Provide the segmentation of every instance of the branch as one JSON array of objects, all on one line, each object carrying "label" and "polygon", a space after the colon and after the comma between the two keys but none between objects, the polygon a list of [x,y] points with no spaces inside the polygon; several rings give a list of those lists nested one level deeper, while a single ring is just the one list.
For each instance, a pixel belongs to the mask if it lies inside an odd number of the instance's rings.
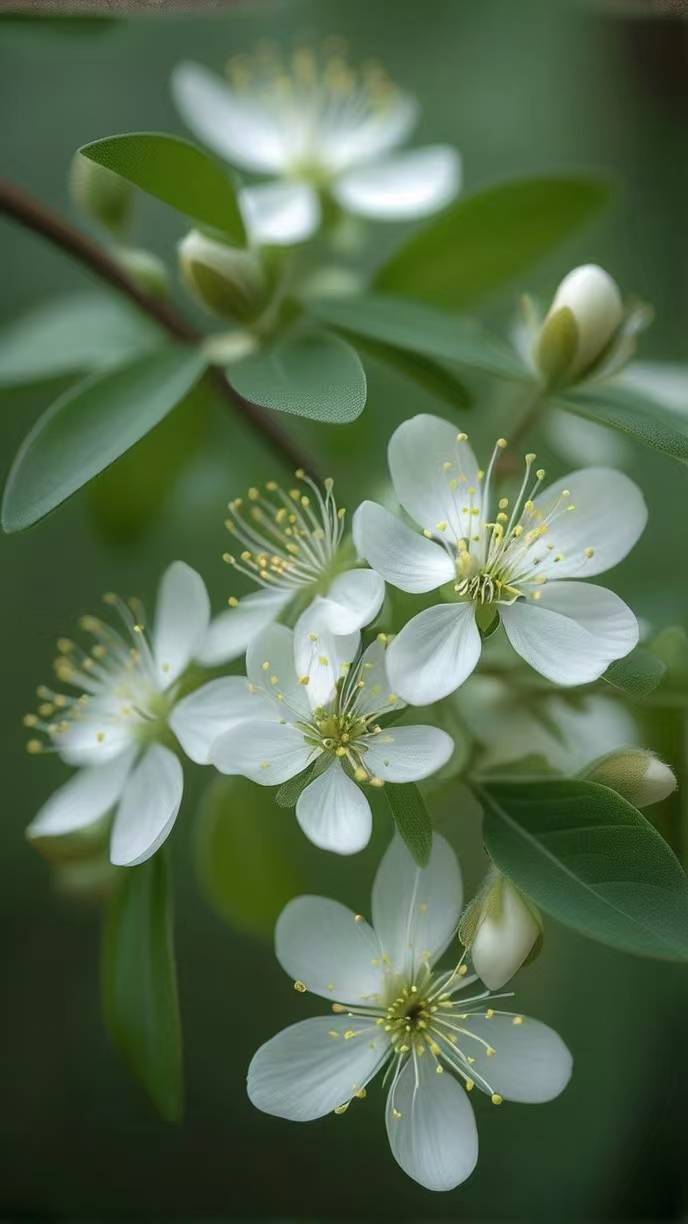
[{"label": "branch", "polygon": [[[0,213],[9,216],[26,228],[43,236],[56,247],[71,254],[74,258],[135,303],[138,308],[155,321],[174,339],[187,343],[198,343],[204,337],[178,313],[172,305],[145,292],[126,273],[103,247],[68,223],[58,214],[9,181],[0,178]],[[280,458],[292,467],[302,467],[317,476],[317,469],[270,412],[240,396],[218,368],[209,368],[208,375],[217,391],[235,413],[243,417]]]}]

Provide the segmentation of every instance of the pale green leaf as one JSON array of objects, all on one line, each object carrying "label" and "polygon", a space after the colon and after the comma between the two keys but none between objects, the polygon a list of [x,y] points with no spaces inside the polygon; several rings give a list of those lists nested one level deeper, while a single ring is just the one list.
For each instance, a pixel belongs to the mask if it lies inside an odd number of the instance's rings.
[{"label": "pale green leaf", "polygon": [[629,655],[612,663],[603,676],[603,680],[632,698],[642,698],[653,692],[661,682],[666,671],[666,667],[659,657],[644,646],[637,646]]},{"label": "pale green leaf", "polygon": [[688,427],[682,426],[674,415],[642,394],[625,387],[599,384],[586,389],[581,388],[557,397],[556,405],[590,421],[616,429],[642,444],[683,463],[688,463]]},{"label": "pale green leaf", "polygon": [[397,830],[404,841],[416,863],[421,867],[425,867],[428,863],[432,846],[432,824],[423,798],[418,788],[414,783],[400,784],[389,783],[384,792],[387,798]]},{"label": "pale green leaf", "polygon": [[354,420],[362,413],[366,400],[366,378],[359,358],[354,349],[343,339],[325,332],[310,332],[296,334],[277,341],[272,347],[229,367],[226,372],[231,385],[246,399],[265,407],[332,424],[344,424]]}]

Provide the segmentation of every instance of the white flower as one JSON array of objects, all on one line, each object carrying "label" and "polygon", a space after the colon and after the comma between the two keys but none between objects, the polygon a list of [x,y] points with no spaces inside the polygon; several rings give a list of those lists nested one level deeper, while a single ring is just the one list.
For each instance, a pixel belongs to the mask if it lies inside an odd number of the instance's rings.
[{"label": "white flower", "polygon": [[336,506],[331,478],[324,481],[324,492],[300,469],[296,474],[299,485],[286,493],[274,480],[267,483],[264,488],[250,487],[246,499],[238,498],[229,503],[231,517],[225,521],[227,529],[242,549],[238,556],[226,552],[223,559],[261,588],[241,599],[229,598],[230,609],[219,615],[213,623],[199,658],[206,666],[240,657],[255,636],[296,602],[317,604],[319,622],[334,634],[351,634],[373,621],[384,600],[384,581],[374,570],[346,568],[345,510]]},{"label": "white flower", "polygon": [[[371,809],[361,785],[381,786],[386,782],[404,783],[423,779],[442,767],[453,751],[453,741],[444,731],[428,726],[396,726],[384,731],[377,720],[404,705],[390,689],[385,667],[385,645],[377,640],[357,659],[358,634],[341,638],[325,631],[309,632],[307,620],[299,625],[296,634],[276,624],[263,631],[249,646],[246,657],[247,679],[244,683],[256,713],[220,736],[211,747],[210,760],[223,773],[243,775],[262,785],[280,785],[312,766],[312,775],[296,802],[296,817],[305,834],[319,847],[347,855],[361,850],[369,841],[372,823]],[[226,712],[234,720],[231,705]]]},{"label": "white flower", "polygon": [[305,47],[295,52],[289,63],[271,56],[239,57],[229,64],[229,79],[226,83],[200,65],[185,62],[176,68],[172,81],[174,98],[186,123],[201,140],[240,169],[275,177],[276,181],[242,190],[240,199],[252,240],[266,244],[290,244],[305,240],[318,228],[321,215],[321,195],[330,195],[343,209],[372,218],[401,219],[421,217],[442,207],[456,195],[460,182],[460,157],[454,149],[439,144],[391,156],[390,152],[404,141],[416,123],[418,109],[414,100],[394,87],[379,66],[356,71],[337,53],[323,59]]},{"label": "white flower", "polygon": [[183,770],[174,749],[175,737],[192,760],[207,764],[210,743],[230,723],[224,712],[230,701],[236,717],[240,717],[240,701],[246,687],[238,677],[215,681],[178,701],[179,688],[184,672],[201,651],[208,629],[211,608],[201,577],[183,562],[173,562],[162,578],[150,642],[144,629],[144,611],[138,600],[125,601],[109,593],[104,602],[119,613],[125,629],[124,635],[98,617],[83,616],[80,627],[94,639],[89,651],[68,639],[59,639],[56,678],[81,695],[40,687],[38,713],[25,716],[24,724],[46,737],[29,740],[28,748],[31,753],[54,751],[79,771],[46,802],[26,831],[31,838],[40,839],[70,834],[94,824],[116,806],[110,842],[111,861],[118,866],[132,866],[147,860],[168,837],[180,809],[183,787]]},{"label": "white flower", "polygon": [[474,1115],[466,1091],[477,1087],[499,1105],[503,1100],[537,1103],[551,1100],[563,1090],[570,1077],[573,1059],[559,1036],[543,1023],[493,1007],[489,992],[480,990],[462,999],[460,992],[477,980],[462,960],[450,971],[440,972],[434,967],[456,931],[461,905],[461,879],[457,862],[449,845],[436,834],[428,867],[419,870],[399,838],[395,838],[379,866],[372,894],[372,926],[337,902],[319,897],[297,897],[284,909],[276,927],[276,955],[297,986],[333,1001],[334,1016],[311,1018],[289,1027],[259,1048],[248,1071],[248,1094],[254,1105],[265,1112],[294,1121],[310,1121],[331,1112],[343,1113],[352,1101],[366,1097],[366,1085],[385,1066],[388,1085],[386,1123],[392,1154],[407,1174],[429,1190],[450,1190],[470,1176],[478,1157],[478,1140]]},{"label": "white flower", "polygon": [[613,660],[625,656],[639,641],[636,616],[619,597],[602,587],[572,580],[596,575],[616,564],[630,551],[646,524],[647,510],[640,490],[623,474],[600,467],[571,473],[538,494],[545,472],[531,473],[535,455],[527,455],[525,475],[516,498],[498,497],[491,491],[495,462],[506,442],[500,438],[484,475],[463,433],[437,417],[421,415],[401,424],[388,445],[390,470],[398,500],[423,531],[420,535],[379,505],[366,501],[356,511],[353,528],[357,550],[387,581],[405,591],[418,593],[441,589],[444,602],[421,612],[405,625],[388,650],[388,670],[395,691],[412,704],[428,704],[451,693],[473,672],[481,654],[481,629],[491,631],[499,614],[512,647],[537,671],[561,686],[587,683],[599,677]]}]

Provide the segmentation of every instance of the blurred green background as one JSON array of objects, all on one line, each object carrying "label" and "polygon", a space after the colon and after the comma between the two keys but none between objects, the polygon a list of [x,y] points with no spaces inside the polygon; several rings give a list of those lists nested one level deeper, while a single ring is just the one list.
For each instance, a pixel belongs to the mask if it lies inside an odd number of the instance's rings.
[{"label": "blurred green background", "polygon": [[[38,682],[48,679],[54,640],[109,589],[140,593],[152,605],[159,572],[177,556],[202,571],[218,606],[229,593],[221,560],[223,504],[252,482],[276,475],[276,463],[224,408],[196,398],[129,458],[27,535],[2,539],[3,702],[0,712],[4,821],[0,908],[3,965],[0,1212],[8,1219],[256,1219],[669,1220],[686,1218],[686,974],[680,968],[617,954],[549,925],[543,955],[517,979],[518,1007],[558,1027],[575,1054],[575,1078],[563,1097],[547,1107],[477,1105],[481,1144],[478,1172],[457,1192],[433,1196],[403,1177],[387,1149],[379,1088],[343,1116],[300,1127],[255,1113],[244,1094],[245,1069],[255,1048],[280,1027],[316,1010],[315,1002],[296,994],[274,959],[269,939],[236,924],[245,898],[264,881],[241,865],[241,853],[266,853],[285,890],[329,893],[365,913],[374,866],[390,832],[381,817],[372,847],[354,860],[336,860],[308,846],[291,817],[248,786],[241,791],[226,837],[227,918],[219,917],[201,897],[194,867],[206,822],[196,818],[207,774],[190,774],[181,818],[172,839],[177,890],[176,926],[188,1090],[186,1121],[178,1128],[158,1122],[107,1042],[98,1015],[99,906],[65,896],[23,838],[24,826],[64,771],[56,760],[26,757],[20,720]],[[239,4],[223,14],[134,18],[93,28],[6,19],[0,23],[0,76],[4,172],[62,211],[69,211],[65,173],[77,145],[129,128],[183,132],[170,99],[168,75],[179,58],[192,57],[220,70],[227,56],[266,38],[290,43],[344,34],[354,60],[379,56],[397,81],[419,95],[424,109],[417,142],[452,141],[463,151],[466,189],[529,173],[595,169],[619,179],[620,191],[612,212],[485,310],[504,326],[520,289],[548,292],[575,262],[601,261],[625,288],[655,303],[657,320],[641,344],[644,356],[685,358],[688,315],[685,238],[688,25],[679,17],[628,16],[629,6],[501,0],[280,0]],[[651,527],[612,583],[656,629],[687,618],[683,536],[686,474],[668,461],[637,450],[628,466],[650,501]],[[345,504],[373,492],[384,474],[384,444],[395,423],[418,410],[447,411],[397,378],[371,365],[369,406],[358,424],[343,430],[307,425],[309,445],[327,459]],[[6,318],[59,292],[89,286],[88,274],[34,236],[2,221],[0,312]],[[477,817],[462,793],[447,790],[433,810],[463,852],[469,889],[481,873]],[[60,388],[46,385],[5,395],[1,423],[3,474],[22,436]],[[135,240],[169,259],[183,230],[177,216],[141,198]],[[485,382],[469,415],[472,434],[494,437],[496,392]],[[376,230],[368,249],[377,259],[403,237],[400,226]]]}]

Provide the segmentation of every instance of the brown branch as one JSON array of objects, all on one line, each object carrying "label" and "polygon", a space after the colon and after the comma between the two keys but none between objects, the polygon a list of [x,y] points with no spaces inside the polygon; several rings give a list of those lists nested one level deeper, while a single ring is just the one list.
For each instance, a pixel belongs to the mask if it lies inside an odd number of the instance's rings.
[{"label": "brown branch", "polygon": [[[173,339],[188,343],[196,343],[203,339],[202,335],[180,315],[172,305],[145,292],[127,274],[103,247],[71,225],[55,212],[11,182],[0,178],[0,213],[12,218],[28,229],[41,235],[58,248],[69,253],[78,261],[130,299],[141,310],[160,325]],[[209,368],[208,375],[219,394],[238,415],[242,416],[281,459],[293,467],[302,467],[317,475],[317,470],[269,410],[244,399],[229,383],[219,368]]]}]

